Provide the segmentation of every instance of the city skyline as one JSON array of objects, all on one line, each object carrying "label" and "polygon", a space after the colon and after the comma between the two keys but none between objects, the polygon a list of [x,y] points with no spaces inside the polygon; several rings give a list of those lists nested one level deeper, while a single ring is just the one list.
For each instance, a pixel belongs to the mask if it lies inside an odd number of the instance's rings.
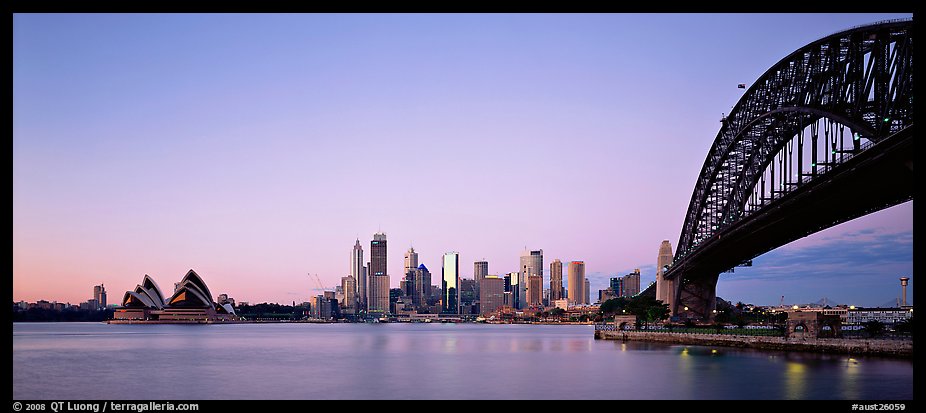
[{"label": "city skyline", "polygon": [[[109,285],[116,291],[128,290],[145,274],[160,278],[195,268],[217,289],[245,302],[308,302],[315,286],[305,273],[317,274],[331,290],[349,273],[362,278],[362,265],[349,268],[345,251],[358,239],[363,244],[379,231],[390,235],[386,274],[392,289],[404,278],[402,254],[414,244],[420,263],[434,269],[445,252],[458,251],[462,278],[474,278],[468,263],[485,260],[497,275],[517,271],[523,246],[545,250],[549,261],[584,261],[593,299],[611,278],[641,268],[641,289],[655,280],[657,251],[663,239],[675,246],[697,173],[719,127],[718,118],[741,96],[736,84],[751,81],[787,53],[827,34],[858,25],[910,14],[839,14],[828,20],[806,15],[391,15],[387,16],[71,15],[14,15],[14,300],[83,301],[87,285]],[[900,295],[897,277],[912,276],[912,206],[910,202],[820,232],[755,258],[754,266],[721,276],[716,293],[725,299],[762,304],[810,302],[825,296],[841,303],[875,306]],[[527,184],[545,193],[530,204],[517,195]],[[659,40],[633,44],[630,34]],[[522,156],[543,167],[524,168]],[[551,274],[541,265],[545,289]],[[722,35],[743,32],[742,40]],[[795,27],[784,33],[770,27]]]}]

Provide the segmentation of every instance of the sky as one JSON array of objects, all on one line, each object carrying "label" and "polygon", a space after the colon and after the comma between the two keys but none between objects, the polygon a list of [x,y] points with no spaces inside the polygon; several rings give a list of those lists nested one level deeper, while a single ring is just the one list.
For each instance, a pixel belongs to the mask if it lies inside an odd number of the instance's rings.
[{"label": "sky", "polygon": [[[786,55],[814,40],[851,27],[912,14],[17,14],[13,15],[13,300],[80,302],[92,297],[92,286],[104,283],[112,304],[149,274],[162,286],[170,286],[193,268],[215,293],[250,302],[302,302],[319,293],[311,272],[329,289],[348,273],[351,249],[358,238],[369,261],[370,239],[379,230],[387,235],[391,286],[397,287],[403,271],[403,254],[412,245],[437,279],[443,252],[460,252],[462,276],[472,278],[472,261],[488,260],[490,275],[516,271],[523,249],[544,249],[545,285],[553,259],[584,261],[593,292],[606,287],[609,278],[641,268],[643,287],[653,281],[659,244],[666,238],[676,247],[696,178],[720,126],[719,120],[744,94],[737,84],[749,84]],[[808,236],[754,259],[754,266],[721,276],[717,294],[728,300],[759,304],[806,303],[825,297],[836,303],[873,306],[893,303],[900,294],[899,276],[912,276],[913,201]]]}]

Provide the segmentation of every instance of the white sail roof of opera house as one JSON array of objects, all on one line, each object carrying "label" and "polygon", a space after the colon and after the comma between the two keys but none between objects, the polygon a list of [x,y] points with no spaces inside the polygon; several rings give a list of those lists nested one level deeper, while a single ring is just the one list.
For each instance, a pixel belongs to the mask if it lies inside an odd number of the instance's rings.
[{"label": "white sail roof of opera house", "polygon": [[122,301],[122,307],[133,308],[168,309],[173,307],[178,308],[215,308],[219,307],[231,314],[235,314],[231,305],[219,305],[215,303],[208,288],[202,278],[191,269],[178,284],[173,294],[166,301],[163,294],[153,278],[146,274],[141,285],[137,285],[134,291],[126,291]]}]

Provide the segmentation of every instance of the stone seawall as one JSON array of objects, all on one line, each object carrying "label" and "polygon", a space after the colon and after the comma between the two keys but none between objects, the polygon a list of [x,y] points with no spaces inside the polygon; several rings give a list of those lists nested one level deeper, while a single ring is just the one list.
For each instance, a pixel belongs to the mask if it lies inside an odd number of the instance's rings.
[{"label": "stone seawall", "polygon": [[595,330],[595,339],[641,341],[710,346],[721,346],[788,351],[803,351],[839,354],[889,356],[900,357],[913,357],[913,340],[869,339],[844,339],[840,338],[820,339],[810,339],[775,337],[713,334],[698,334],[632,331],[617,331]]}]

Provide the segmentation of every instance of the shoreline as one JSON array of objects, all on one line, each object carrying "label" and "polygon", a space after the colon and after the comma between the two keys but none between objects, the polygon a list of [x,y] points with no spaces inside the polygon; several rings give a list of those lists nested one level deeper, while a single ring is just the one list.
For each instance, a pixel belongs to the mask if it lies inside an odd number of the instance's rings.
[{"label": "shoreline", "polygon": [[885,356],[889,357],[908,358],[913,358],[913,340],[886,339],[826,338],[789,338],[781,337],[683,333],[628,331],[618,331],[596,330],[594,334],[595,339],[631,341],[659,342],[663,343],[747,348],[765,350],[810,352],[836,354]]}]

